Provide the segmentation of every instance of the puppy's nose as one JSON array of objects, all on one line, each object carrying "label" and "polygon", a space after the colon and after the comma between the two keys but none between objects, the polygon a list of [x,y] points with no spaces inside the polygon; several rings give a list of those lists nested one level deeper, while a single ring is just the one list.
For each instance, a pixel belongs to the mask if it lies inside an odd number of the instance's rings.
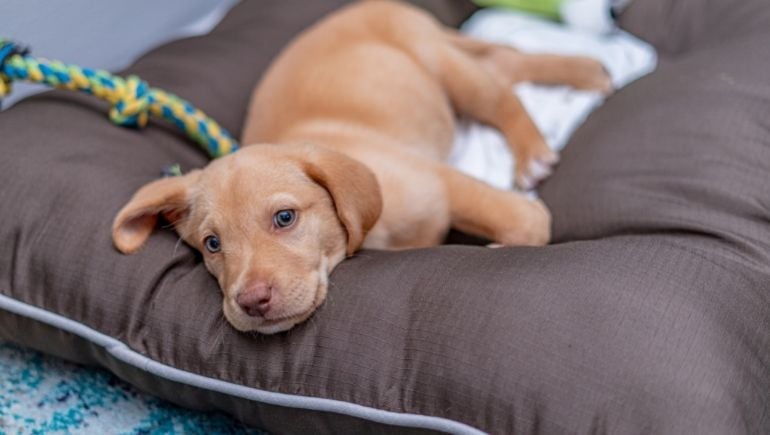
[{"label": "puppy's nose", "polygon": [[271,286],[266,283],[261,282],[248,287],[237,295],[236,301],[241,308],[251,317],[259,315],[263,316],[270,310],[270,302],[273,290]]}]

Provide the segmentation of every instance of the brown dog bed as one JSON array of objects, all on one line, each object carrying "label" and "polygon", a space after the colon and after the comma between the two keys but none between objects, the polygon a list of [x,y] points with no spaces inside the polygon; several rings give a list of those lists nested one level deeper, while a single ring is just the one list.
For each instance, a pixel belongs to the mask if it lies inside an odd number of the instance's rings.
[{"label": "brown dog bed", "polygon": [[[118,255],[110,241],[111,220],[137,187],[156,177],[161,166],[178,161],[185,169],[206,165],[206,156],[170,126],[157,124],[141,132],[117,128],[106,121],[106,107],[90,98],[57,91],[26,100],[0,116],[0,338],[84,363],[101,365],[144,390],[191,408],[223,410],[246,422],[279,433],[426,432],[563,433],[770,433],[770,46],[770,7],[766,0],[635,0],[620,20],[626,29],[654,43],[662,55],[658,71],[613,95],[577,133],[563,155],[559,169],[540,191],[554,215],[554,244],[544,248],[492,248],[452,246],[404,252],[363,251],[334,270],[328,301],[309,321],[284,334],[265,336],[238,333],[222,318],[220,290],[196,254],[169,229],[156,232],[140,255]],[[173,42],[146,55],[129,71],[194,102],[233,132],[239,132],[251,88],[275,54],[293,34],[343,2],[286,0],[279,2],[243,2],[208,36]],[[470,8],[459,2],[423,1],[455,24]]]}]

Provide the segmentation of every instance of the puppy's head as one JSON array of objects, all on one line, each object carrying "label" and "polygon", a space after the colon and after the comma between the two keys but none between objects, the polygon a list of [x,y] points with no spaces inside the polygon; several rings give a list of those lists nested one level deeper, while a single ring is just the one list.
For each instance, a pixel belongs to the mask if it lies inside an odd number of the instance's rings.
[{"label": "puppy's head", "polygon": [[325,299],[329,272],[345,257],[359,248],[367,232],[377,221],[382,207],[379,187],[374,176],[364,165],[342,154],[321,147],[258,145],[246,147],[234,154],[215,160],[202,170],[193,171],[183,176],[157,180],[141,188],[115,218],[113,225],[113,242],[122,253],[133,253],[140,249],[153,230],[160,214],[173,224],[183,240],[201,252],[207,268],[217,279],[224,293],[223,306],[225,317],[236,329],[270,334],[286,330],[308,318]]}]

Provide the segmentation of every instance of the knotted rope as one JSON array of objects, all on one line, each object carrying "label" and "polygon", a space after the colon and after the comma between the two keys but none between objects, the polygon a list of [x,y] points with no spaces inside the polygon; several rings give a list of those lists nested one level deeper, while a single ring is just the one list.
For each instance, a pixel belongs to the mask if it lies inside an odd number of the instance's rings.
[{"label": "knotted rope", "polygon": [[206,150],[214,158],[228,154],[237,150],[238,144],[228,132],[205,114],[183,99],[157,88],[150,87],[148,83],[133,75],[126,78],[113,75],[103,70],[84,68],[75,65],[29,56],[27,50],[5,39],[0,39],[0,99],[10,94],[12,82],[20,80],[44,84],[58,88],[84,92],[108,101],[111,105],[109,116],[111,121],[124,127],[143,128],[148,122],[149,114],[163,118],[176,125]]}]

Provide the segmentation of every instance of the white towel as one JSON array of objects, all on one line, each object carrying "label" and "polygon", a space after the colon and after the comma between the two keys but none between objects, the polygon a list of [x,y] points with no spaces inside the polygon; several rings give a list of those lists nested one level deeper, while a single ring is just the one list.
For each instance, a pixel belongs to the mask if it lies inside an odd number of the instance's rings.
[{"label": "white towel", "polygon": [[[523,52],[589,56],[600,61],[610,73],[614,87],[618,89],[654,70],[657,63],[657,56],[653,47],[621,29],[602,35],[583,32],[534,16],[519,12],[494,9],[484,9],[474,14],[461,28],[464,33],[483,40],[510,45]],[[513,88],[551,148],[558,151],[564,147],[575,130],[605,99],[599,92],[580,91],[564,86],[542,86],[529,83],[519,83]],[[513,158],[502,135],[495,129],[472,121],[463,120],[458,123],[453,151],[450,157],[450,163],[460,170],[500,188],[511,189],[513,185]]]}]

